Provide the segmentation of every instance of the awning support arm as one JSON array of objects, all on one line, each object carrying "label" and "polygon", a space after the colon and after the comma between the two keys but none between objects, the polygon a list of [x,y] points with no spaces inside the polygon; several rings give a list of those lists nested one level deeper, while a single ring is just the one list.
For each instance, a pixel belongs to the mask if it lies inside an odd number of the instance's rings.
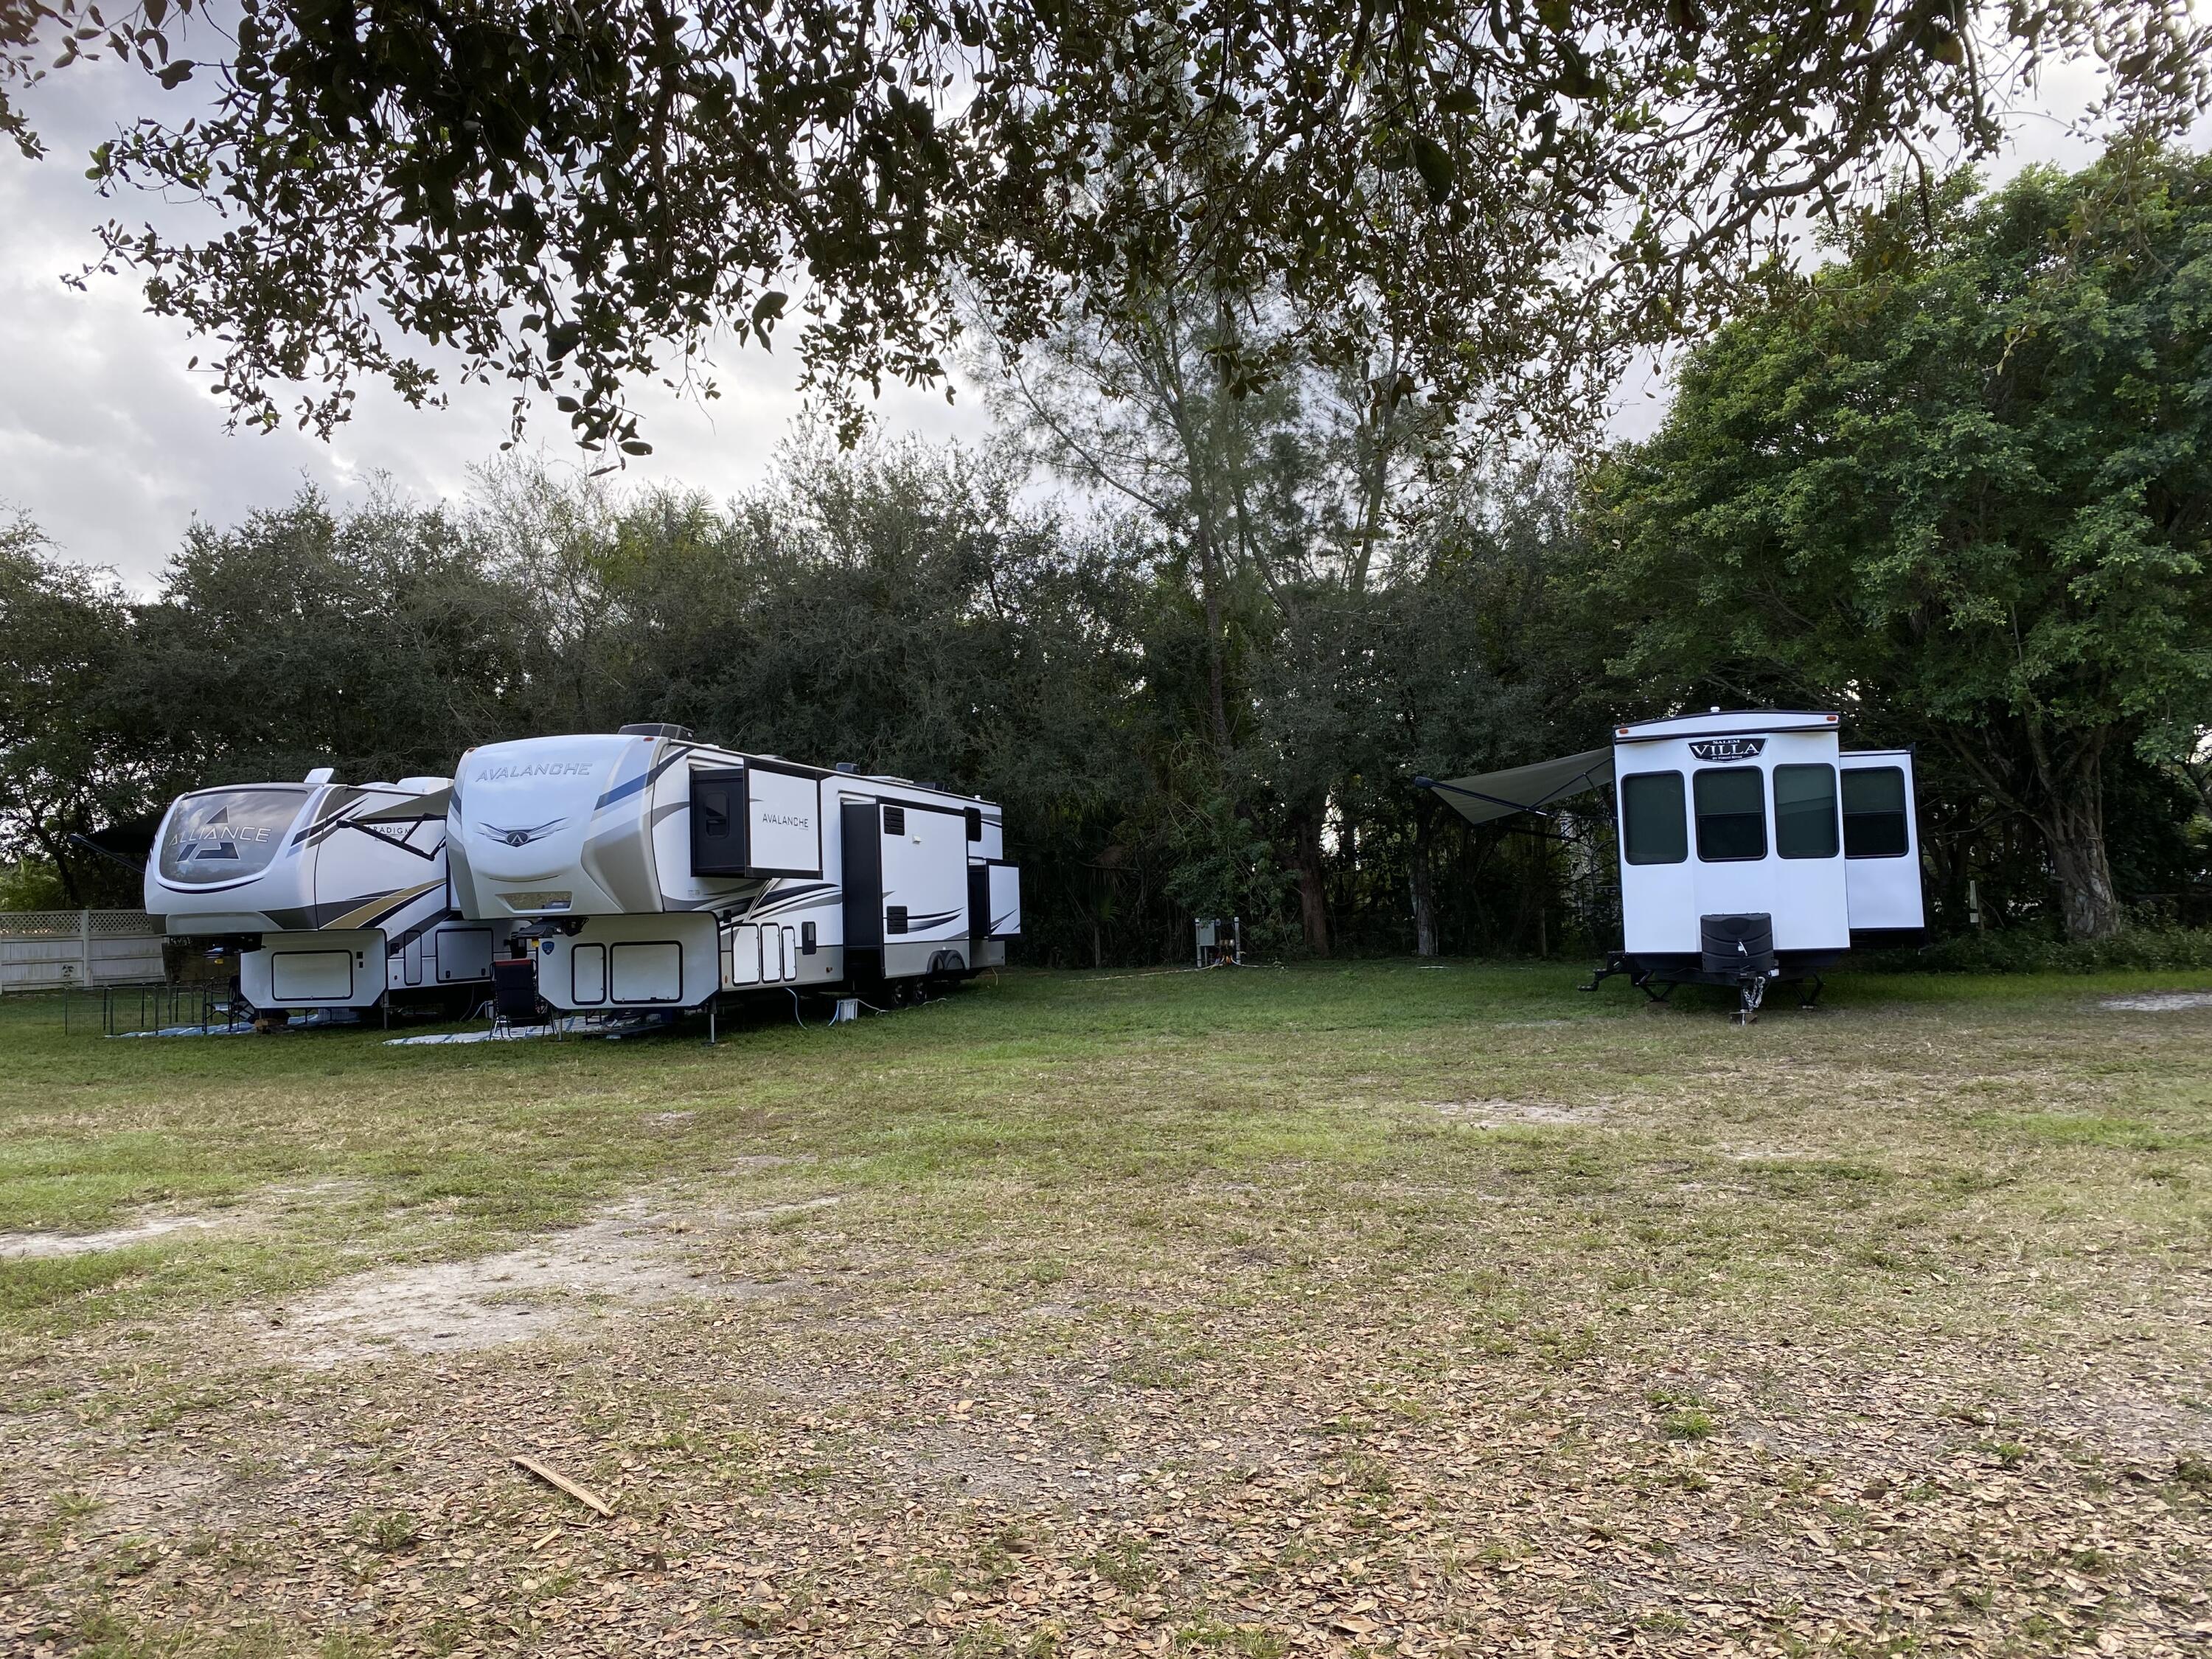
[{"label": "awning support arm", "polygon": [[1473,790],[1452,783],[1418,776],[1413,781],[1416,787],[1433,790],[1446,790],[1505,808],[1511,811],[1532,813],[1538,817],[1549,817],[1550,814],[1537,807],[1524,805]]}]

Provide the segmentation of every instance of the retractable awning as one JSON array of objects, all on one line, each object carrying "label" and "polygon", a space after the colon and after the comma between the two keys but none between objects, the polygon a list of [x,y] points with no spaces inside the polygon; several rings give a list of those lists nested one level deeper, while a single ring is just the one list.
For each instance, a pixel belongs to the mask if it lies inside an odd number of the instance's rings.
[{"label": "retractable awning", "polygon": [[449,786],[424,795],[410,797],[374,811],[359,815],[353,821],[360,824],[410,823],[443,818],[447,816],[452,793]]},{"label": "retractable awning", "polygon": [[1590,791],[1610,787],[1614,775],[1613,750],[1607,747],[1503,770],[1449,780],[1415,779],[1417,786],[1431,789],[1471,823],[1483,824],[1522,812],[1545,813],[1553,804]]}]

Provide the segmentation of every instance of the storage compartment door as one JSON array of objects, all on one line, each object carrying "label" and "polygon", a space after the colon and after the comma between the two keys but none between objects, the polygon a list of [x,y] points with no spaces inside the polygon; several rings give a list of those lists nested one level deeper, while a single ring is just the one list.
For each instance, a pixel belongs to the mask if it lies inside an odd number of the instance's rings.
[{"label": "storage compartment door", "polygon": [[572,1001],[580,1006],[601,1004],[606,1000],[607,950],[604,945],[570,945],[568,952],[571,969]]},{"label": "storage compartment door", "polygon": [[431,936],[435,952],[437,983],[449,983],[480,981],[489,977],[492,956],[492,939],[489,928],[441,928]]},{"label": "storage compartment door", "polygon": [[1021,933],[1021,904],[1018,866],[997,862],[988,867],[989,921],[988,936],[996,939],[1016,937]]},{"label": "storage compartment door", "polygon": [[683,946],[674,939],[616,943],[609,948],[611,1001],[625,1005],[681,1002],[683,995]]},{"label": "storage compartment door", "polygon": [[271,956],[271,986],[274,1000],[278,1006],[296,1003],[344,1001],[353,994],[355,954],[351,950],[277,951]]},{"label": "storage compartment door", "polygon": [[728,982],[732,988],[755,985],[760,982],[762,973],[762,930],[757,924],[741,924],[732,929]]},{"label": "storage compartment door", "polygon": [[780,932],[781,948],[781,977],[786,981],[795,979],[798,974],[799,944],[796,929],[784,927]]}]

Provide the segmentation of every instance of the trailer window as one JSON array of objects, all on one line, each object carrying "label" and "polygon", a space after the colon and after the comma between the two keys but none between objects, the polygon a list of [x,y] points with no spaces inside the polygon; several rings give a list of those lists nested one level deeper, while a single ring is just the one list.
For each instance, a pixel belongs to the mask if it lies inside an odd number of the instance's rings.
[{"label": "trailer window", "polygon": [[1699,860],[1706,862],[1756,860],[1766,856],[1764,774],[1757,766],[1705,769],[1694,774],[1693,787],[1697,818],[1697,842]]},{"label": "trailer window", "polygon": [[1845,854],[1850,858],[1902,857],[1911,850],[1904,772],[1899,766],[1846,769],[1842,779],[1843,835]]},{"label": "trailer window", "polygon": [[903,836],[905,832],[905,812],[902,806],[885,805],[883,809],[882,820],[883,833],[888,836]]},{"label": "trailer window", "polygon": [[1784,859],[1824,859],[1834,857],[1839,849],[1837,815],[1837,784],[1835,769],[1825,763],[1776,765],[1774,771],[1775,832],[1778,854]]},{"label": "trailer window", "polygon": [[746,874],[748,864],[744,805],[744,774],[741,769],[696,769],[690,773],[690,872],[696,877],[731,877]]},{"label": "trailer window", "polygon": [[1629,775],[1621,781],[1625,858],[1632,865],[1672,864],[1686,860],[1687,840],[1682,775],[1677,771]]},{"label": "trailer window", "polygon": [[308,791],[301,787],[269,787],[210,791],[182,798],[173,809],[159,856],[160,876],[167,884],[180,886],[237,882],[266,870],[283,844],[285,836],[307,801]]}]

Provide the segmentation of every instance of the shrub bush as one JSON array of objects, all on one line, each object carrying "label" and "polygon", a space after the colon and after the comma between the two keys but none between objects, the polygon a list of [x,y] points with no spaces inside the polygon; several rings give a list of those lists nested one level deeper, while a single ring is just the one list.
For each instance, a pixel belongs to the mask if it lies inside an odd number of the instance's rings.
[{"label": "shrub bush", "polygon": [[1855,964],[1876,972],[2008,973],[2090,973],[2112,970],[2212,968],[2212,930],[2135,926],[2105,941],[2073,941],[2035,929],[2014,928],[1965,934],[1915,949],[1874,952],[1854,959]]}]

